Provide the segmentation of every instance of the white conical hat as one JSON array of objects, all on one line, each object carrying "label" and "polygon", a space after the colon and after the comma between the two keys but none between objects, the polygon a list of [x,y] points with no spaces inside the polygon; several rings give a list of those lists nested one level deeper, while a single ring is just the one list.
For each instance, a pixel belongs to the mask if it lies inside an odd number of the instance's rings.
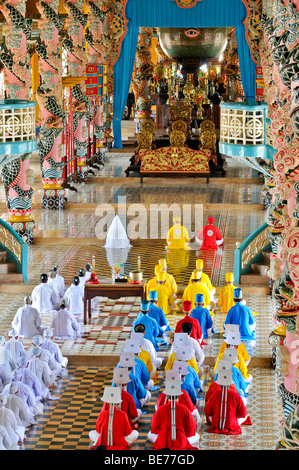
[{"label": "white conical hat", "polygon": [[106,244],[103,246],[106,248],[117,248],[115,249],[131,248],[130,242],[125,229],[118,215],[115,215],[109,228],[108,231],[106,239]]},{"label": "white conical hat", "polygon": [[224,337],[228,337],[227,336],[230,331],[235,332],[239,332],[239,325],[237,324],[226,324],[225,326]]},{"label": "white conical hat", "polygon": [[181,381],[180,379],[178,380],[167,380],[165,383],[165,388],[164,392],[167,396],[174,397],[181,395],[182,395],[181,385]]},{"label": "white conical hat", "polygon": [[104,392],[102,397],[100,399],[106,403],[112,404],[116,404],[121,403],[121,388],[117,387],[107,386],[104,388]]},{"label": "white conical hat", "polygon": [[138,340],[132,339],[130,338],[125,341],[125,345],[123,351],[124,352],[132,352],[135,354],[139,353],[140,351],[140,343]]},{"label": "white conical hat", "polygon": [[181,347],[177,349],[175,358],[180,361],[188,361],[193,358],[192,357],[191,348],[189,347],[181,346]]},{"label": "white conical hat", "polygon": [[217,375],[216,383],[223,386],[230,386],[233,382],[232,375],[232,371],[230,370],[227,370],[223,371],[219,371]]},{"label": "white conical hat", "polygon": [[225,340],[227,344],[231,344],[232,345],[237,346],[241,344],[241,337],[240,332],[236,332],[230,331],[227,335],[226,340]]},{"label": "white conical hat", "polygon": [[225,361],[232,362],[230,363],[234,364],[238,362],[238,353],[236,349],[225,348],[222,359]]},{"label": "white conical hat", "polygon": [[186,346],[188,346],[189,342],[188,341],[188,337],[189,337],[187,333],[174,333],[174,336],[173,345],[180,348]]},{"label": "white conical hat", "polygon": [[136,363],[136,361],[135,356],[133,352],[124,352],[120,354],[119,366],[124,367],[134,367]]},{"label": "white conical hat", "polygon": [[178,361],[178,360],[173,362],[172,371],[176,371],[180,372],[180,374],[184,376],[188,374],[188,363],[183,361]]},{"label": "white conical hat", "polygon": [[131,381],[130,377],[129,376],[129,372],[128,368],[122,367],[120,368],[115,368],[113,372],[113,377],[112,382],[116,384],[126,384]]},{"label": "white conical hat", "polygon": [[137,342],[138,342],[138,343],[140,347],[142,343],[144,338],[144,334],[140,332],[132,332],[130,338],[131,339]]}]

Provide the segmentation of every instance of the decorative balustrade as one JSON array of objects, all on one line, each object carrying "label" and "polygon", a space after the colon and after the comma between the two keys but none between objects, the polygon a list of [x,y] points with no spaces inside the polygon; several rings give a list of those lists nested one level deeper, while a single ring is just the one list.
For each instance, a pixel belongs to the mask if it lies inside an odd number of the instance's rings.
[{"label": "decorative balustrade", "polygon": [[268,225],[269,224],[265,223],[256,230],[245,239],[240,246],[235,249],[235,261],[234,272],[235,282],[237,286],[240,282],[240,276],[247,273],[250,269],[250,265],[255,262],[259,261],[262,256],[262,252],[270,248],[271,246],[269,238],[269,232]]},{"label": "decorative balustrade", "polygon": [[8,261],[16,263],[17,272],[22,274],[23,281],[27,281],[27,245],[26,243],[11,226],[1,219],[0,220],[0,250],[7,251],[8,255]]}]

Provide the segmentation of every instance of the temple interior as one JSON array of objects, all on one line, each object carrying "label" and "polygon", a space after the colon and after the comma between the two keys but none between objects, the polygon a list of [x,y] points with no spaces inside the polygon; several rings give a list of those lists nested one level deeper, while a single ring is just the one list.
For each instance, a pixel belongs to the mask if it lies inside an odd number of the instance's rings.
[{"label": "temple interior", "polygon": [[[0,245],[0,335],[8,342],[14,335],[27,353],[32,348],[34,335],[17,334],[14,318],[46,273],[53,280],[58,272],[68,289],[82,270],[86,276],[81,310],[72,312],[79,328],[77,334],[51,337],[67,360],[42,404],[43,411],[34,415],[34,423],[28,426],[15,447],[21,450],[88,450],[96,444],[90,440],[103,406],[103,392],[113,385],[114,371],[138,320],[151,281],[156,277],[159,260],[166,260],[167,270],[178,285],[168,311],[164,311],[168,327],[158,338],[155,350],[161,360],[137,424],[138,437],[127,446],[130,451],[157,450],[151,433],[158,397],[164,391],[166,371],[178,322],[186,316],[184,295],[200,259],[211,284],[208,309],[212,324],[211,332],[200,343],[204,358],[197,375],[202,380],[195,407],[198,415],[196,450],[298,450],[299,402],[298,346],[299,342],[299,225],[299,135],[298,92],[299,0],[0,0]],[[246,397],[246,409],[252,423],[240,426],[241,433],[212,432],[205,411],[207,393],[215,376],[215,365],[226,337],[225,324],[228,312],[219,304],[220,290],[226,285],[228,272],[233,274],[235,290],[239,288],[255,323],[252,338],[241,339],[250,357],[248,372],[252,378]],[[205,245],[204,230],[210,219],[223,238],[215,247]],[[57,304],[55,309],[39,311],[42,327],[55,332],[53,318],[64,307]],[[183,245],[176,245],[168,235],[178,222],[186,234]],[[4,380],[0,355],[0,397],[12,379]],[[21,369],[16,359],[14,369]],[[121,225],[112,233],[116,222]]]}]

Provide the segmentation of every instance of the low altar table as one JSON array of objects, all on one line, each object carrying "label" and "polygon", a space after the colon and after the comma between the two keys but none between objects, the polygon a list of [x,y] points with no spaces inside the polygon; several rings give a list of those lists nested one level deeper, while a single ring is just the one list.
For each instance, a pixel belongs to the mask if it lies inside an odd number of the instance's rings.
[{"label": "low altar table", "polygon": [[143,178],[148,176],[155,177],[206,177],[207,183],[209,183],[210,171],[209,164],[209,160],[211,157],[211,151],[207,149],[195,150],[185,147],[171,147],[164,147],[152,150],[143,149],[139,151],[140,163],[140,182],[143,183]]},{"label": "low altar table", "polygon": [[146,296],[145,289],[146,281],[142,281],[140,284],[127,282],[116,282],[112,281],[112,278],[107,278],[105,279],[99,279],[99,284],[91,284],[85,283],[84,298],[84,324],[88,323],[87,322],[87,313],[89,318],[91,318],[91,299],[97,296],[106,297],[110,299],[118,299],[122,297],[139,297],[140,295],[141,300],[144,300]]}]

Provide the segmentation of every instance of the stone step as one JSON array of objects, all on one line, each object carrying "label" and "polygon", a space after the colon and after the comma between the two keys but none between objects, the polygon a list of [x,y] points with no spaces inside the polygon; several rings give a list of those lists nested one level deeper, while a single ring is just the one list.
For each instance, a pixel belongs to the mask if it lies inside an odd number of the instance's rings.
[{"label": "stone step", "polygon": [[257,274],[246,274],[240,276],[240,285],[244,285],[259,286],[268,286],[269,284],[269,279],[268,277]]},{"label": "stone step", "polygon": [[23,281],[23,277],[21,273],[13,272],[12,273],[2,274],[1,272],[0,277],[0,284],[5,284],[22,283]]},{"label": "stone step", "polygon": [[7,251],[0,251],[0,264],[2,263],[6,263],[7,261]]},{"label": "stone step", "polygon": [[0,274],[16,273],[17,271],[17,267],[16,263],[8,262],[4,263],[0,263]]},{"label": "stone step", "polygon": [[253,263],[251,266],[251,273],[249,274],[258,274],[262,276],[266,276],[266,273],[269,268],[269,266],[268,264],[258,263]]}]

